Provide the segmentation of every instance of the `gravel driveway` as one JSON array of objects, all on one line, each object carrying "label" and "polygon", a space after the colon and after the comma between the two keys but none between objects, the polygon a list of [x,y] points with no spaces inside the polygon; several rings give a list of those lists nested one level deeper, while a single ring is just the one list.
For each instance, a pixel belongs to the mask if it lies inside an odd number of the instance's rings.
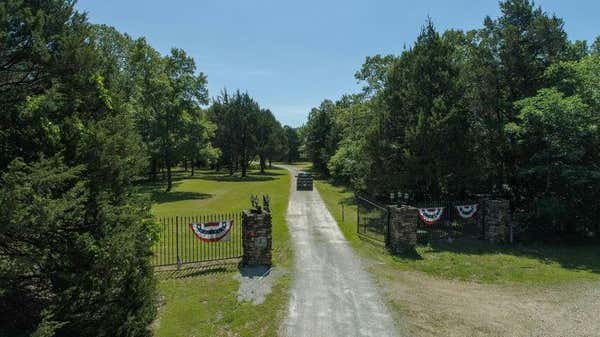
[{"label": "gravel driveway", "polygon": [[[394,323],[370,274],[364,270],[359,257],[354,253],[327,209],[317,190],[311,191],[295,191],[295,178],[292,178],[292,190],[288,207],[287,218],[292,240],[295,257],[295,279],[292,287],[288,315],[282,327],[281,334],[286,337],[338,337],[371,336],[384,337],[397,335]],[[295,176],[298,171],[291,166],[283,166]]]}]

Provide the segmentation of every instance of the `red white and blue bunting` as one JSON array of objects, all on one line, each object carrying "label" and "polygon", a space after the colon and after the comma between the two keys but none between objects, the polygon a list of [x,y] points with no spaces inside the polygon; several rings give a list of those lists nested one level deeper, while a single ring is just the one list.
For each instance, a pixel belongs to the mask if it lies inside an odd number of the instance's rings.
[{"label": "red white and blue bunting", "polygon": [[478,204],[472,204],[468,205],[459,205],[455,206],[457,210],[459,215],[464,219],[468,219],[474,216],[478,209]]},{"label": "red white and blue bunting", "polygon": [[422,221],[427,224],[431,225],[437,222],[441,219],[442,216],[444,211],[444,207],[438,207],[434,208],[422,208],[418,209],[419,216]]},{"label": "red white and blue bunting", "polygon": [[233,220],[226,220],[219,222],[195,223],[190,223],[190,227],[196,237],[201,240],[205,242],[214,242],[218,241],[223,240],[225,241],[229,239],[229,233],[233,225]]}]

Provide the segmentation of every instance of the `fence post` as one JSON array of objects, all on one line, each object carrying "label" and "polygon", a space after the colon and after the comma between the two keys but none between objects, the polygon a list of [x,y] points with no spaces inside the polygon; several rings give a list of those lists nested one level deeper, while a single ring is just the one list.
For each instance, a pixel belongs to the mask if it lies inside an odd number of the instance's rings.
[{"label": "fence post", "polygon": [[356,224],[357,226],[357,233],[360,233],[360,206],[358,197],[356,198],[357,212]]},{"label": "fence post", "polygon": [[177,266],[178,270],[181,266],[182,264],[179,253],[179,218],[177,215],[175,219],[176,225],[176,239],[175,237],[176,245],[176,250]]}]

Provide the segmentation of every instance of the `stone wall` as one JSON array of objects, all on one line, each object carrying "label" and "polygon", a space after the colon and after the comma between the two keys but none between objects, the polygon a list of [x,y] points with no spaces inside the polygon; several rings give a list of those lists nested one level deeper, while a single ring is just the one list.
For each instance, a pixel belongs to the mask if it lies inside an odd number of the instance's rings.
[{"label": "stone wall", "polygon": [[389,236],[386,245],[389,251],[393,254],[398,254],[413,250],[417,241],[417,220],[418,214],[416,208],[411,206],[402,206],[400,207],[392,206],[388,208],[390,212],[389,231]]},{"label": "stone wall", "polygon": [[271,213],[264,211],[258,212],[254,210],[250,211],[245,210],[242,216],[242,226],[243,264],[248,265],[263,265],[270,266],[272,257],[271,253],[272,247],[272,230]]},{"label": "stone wall", "polygon": [[483,207],[485,227],[485,238],[489,241],[494,243],[507,242],[509,234],[509,227],[511,219],[510,216],[510,205],[508,200],[500,199],[484,199],[481,203]]}]

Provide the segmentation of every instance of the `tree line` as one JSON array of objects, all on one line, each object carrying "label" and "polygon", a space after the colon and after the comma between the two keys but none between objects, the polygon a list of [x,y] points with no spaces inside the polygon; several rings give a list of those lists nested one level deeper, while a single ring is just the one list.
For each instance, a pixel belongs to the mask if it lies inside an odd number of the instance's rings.
[{"label": "tree line", "polygon": [[207,77],[197,69],[194,59],[178,48],[163,56],[143,38],[135,39],[111,27],[89,23],[85,15],[76,11],[72,0],[48,0],[34,1],[8,0],[0,2],[0,335],[14,331],[24,335],[45,336],[149,336],[149,325],[155,318],[157,293],[149,257],[158,232],[150,213],[150,198],[139,193],[135,183],[143,179],[162,180],[167,191],[172,187],[172,168],[178,166],[193,168],[201,166],[227,167],[230,173],[248,174],[248,163],[258,157],[262,172],[272,160],[295,160],[298,156],[299,140],[297,130],[280,124],[269,110],[263,109],[246,93],[223,94],[211,102],[207,88]]},{"label": "tree line", "polygon": [[396,191],[408,192],[416,199],[464,199],[478,193],[488,193],[510,199],[522,237],[537,239],[599,236],[600,232],[597,201],[600,197],[600,37],[590,45],[585,41],[569,41],[561,18],[548,14],[528,0],[500,1],[501,15],[497,18],[486,17],[481,28],[468,31],[453,29],[438,33],[431,20],[427,21],[413,45],[398,55],[377,55],[368,57],[354,77],[365,85],[361,93],[344,95],[337,103],[327,99],[312,110],[302,130],[304,152],[319,173],[362,192],[383,196]]}]

